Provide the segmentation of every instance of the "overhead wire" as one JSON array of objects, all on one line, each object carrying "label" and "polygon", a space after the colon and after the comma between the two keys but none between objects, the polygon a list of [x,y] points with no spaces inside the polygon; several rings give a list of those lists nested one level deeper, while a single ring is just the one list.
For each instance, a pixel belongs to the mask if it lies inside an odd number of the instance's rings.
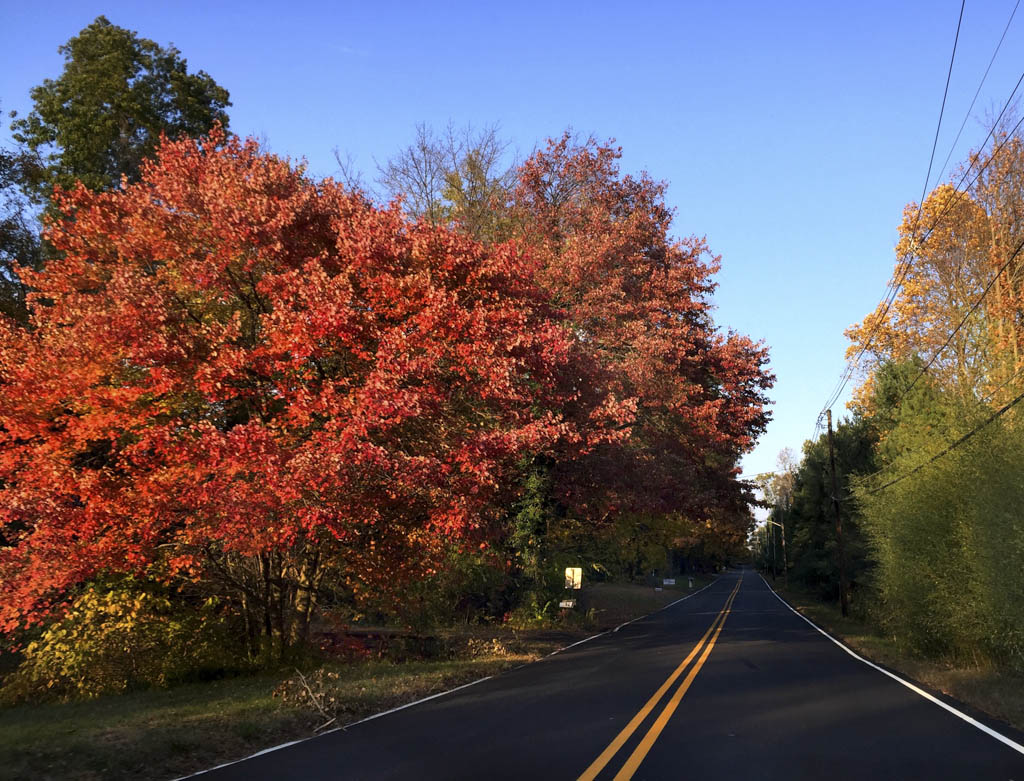
[{"label": "overhead wire", "polygon": [[[949,444],[943,449],[909,471],[867,492],[870,496],[876,494],[912,476],[964,444],[985,428],[1024,400],[1024,391],[994,412],[973,428]],[[977,309],[1000,277],[1024,248],[1024,239],[993,276],[979,297],[942,344],[915,376],[910,385],[900,394],[895,403],[897,407],[944,350]],[[968,111],[968,117],[1004,39],[1020,3],[1017,1]],[[973,185],[1007,142],[1013,136],[1024,121],[1023,116],[989,157],[988,161],[980,168],[969,186]],[[1024,77],[1023,72],[1013,91],[982,144],[983,149],[998,126],[1001,119],[1011,102]],[[981,403],[987,403],[1000,392],[1024,374],[1023,369],[1017,371],[1007,380],[991,392]],[[966,116],[942,169],[943,171],[950,158],[966,122]],[[968,168],[957,187],[957,199],[962,195],[959,188],[973,164]],[[940,217],[952,206],[950,201]],[[881,474],[884,469],[874,474]]]},{"label": "overhead wire", "polygon": [[977,309],[991,290],[994,284],[1017,256],[1024,248],[1024,240],[1022,240],[1014,251],[997,271],[976,301],[949,335],[946,340],[935,352],[914,378],[908,387],[900,395],[894,404],[898,405],[903,399],[913,389],[920,377],[924,375],[947,346],[951,343],[953,338]]},{"label": "overhead wire", "polygon": [[969,440],[976,434],[1008,411],[1017,404],[1024,400],[1024,393],[1021,393],[978,425],[921,464],[915,467],[908,472],[871,490],[867,491],[867,495],[873,495],[910,477],[946,455]]},{"label": "overhead wire", "polygon": [[[905,280],[909,265],[909,261],[902,261],[890,284],[888,293],[884,299],[884,307],[882,313],[873,325],[867,339],[852,361],[848,363],[836,389],[822,408],[826,409],[838,399],[852,378],[860,359],[867,350],[885,319],[896,297]],[[1023,116],[993,150],[987,161],[978,170],[966,187],[962,189],[963,184],[974,168],[974,163],[968,166],[954,188],[956,195],[947,202],[928,228],[919,245],[920,250],[934,233],[942,219],[975,183],[988,166],[995,160],[1002,148],[1012,139],[1024,120]],[[981,148],[985,147],[1012,103],[1024,79],[1023,72],[982,142]],[[1017,9],[1016,5],[996,48],[996,52],[1004,39]],[[924,198],[918,208],[918,220],[924,204]],[[995,57],[994,52],[989,62],[989,69]]]},{"label": "overhead wire", "polygon": [[[840,396],[851,378],[859,361],[870,345],[876,331],[888,312],[902,283],[902,279],[897,280],[894,274],[894,281],[890,282],[889,291],[882,300],[886,302],[882,314],[869,334],[868,338],[852,362],[848,364],[841,377],[838,385],[823,407],[823,411],[831,407]],[[930,177],[945,109],[951,76],[956,54],[966,0],[962,0],[954,41],[947,73],[947,77],[942,100],[934,139],[918,212],[915,222],[919,219]]]},{"label": "overhead wire", "polygon": [[942,166],[936,178],[941,178],[955,150],[960,138],[982,89],[993,64],[999,52],[1014,18],[1020,4],[1021,0],[1017,0],[988,64],[976,91],[966,112],[964,118]]},{"label": "overhead wire", "polygon": [[918,211],[918,218],[927,191],[941,129],[951,76],[953,68],[966,0],[962,1],[954,42],[947,74],[947,79],[945,87],[930,158]]}]

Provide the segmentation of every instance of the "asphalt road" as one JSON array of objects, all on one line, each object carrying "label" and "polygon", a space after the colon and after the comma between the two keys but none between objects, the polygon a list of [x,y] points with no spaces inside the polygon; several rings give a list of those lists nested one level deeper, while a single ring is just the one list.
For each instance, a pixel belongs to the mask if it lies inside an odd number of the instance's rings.
[{"label": "asphalt road", "polygon": [[[433,700],[203,774],[204,781],[283,779],[703,779],[738,776],[747,779],[1024,779],[1024,755],[844,651],[784,605],[755,572],[728,572],[705,590],[663,611],[538,662]],[[1020,735],[993,724],[1005,736],[1024,744]]]}]

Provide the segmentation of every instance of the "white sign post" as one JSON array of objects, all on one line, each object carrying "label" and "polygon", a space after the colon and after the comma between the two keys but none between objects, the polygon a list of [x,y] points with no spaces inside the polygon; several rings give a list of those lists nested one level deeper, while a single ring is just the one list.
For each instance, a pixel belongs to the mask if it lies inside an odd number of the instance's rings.
[{"label": "white sign post", "polygon": [[[572,591],[581,589],[582,585],[582,567],[565,567],[565,589]],[[563,609],[568,609],[575,608],[577,599],[567,598],[560,601],[559,607]]]},{"label": "white sign post", "polygon": [[582,585],[582,568],[578,567],[566,567],[565,572],[565,588],[576,590],[581,589]]}]

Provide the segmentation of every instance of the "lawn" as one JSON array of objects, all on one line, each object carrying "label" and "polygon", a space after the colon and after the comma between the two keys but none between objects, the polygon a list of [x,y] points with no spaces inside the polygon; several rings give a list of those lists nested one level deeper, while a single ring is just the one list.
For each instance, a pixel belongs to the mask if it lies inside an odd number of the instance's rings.
[{"label": "lawn", "polygon": [[678,585],[664,587],[656,592],[654,588],[625,584],[599,583],[586,588],[581,598],[582,608],[592,612],[592,618],[595,628],[602,629],[614,628],[624,622],[655,611],[700,589],[708,584],[714,578],[702,576],[695,578],[693,590],[687,587],[685,578],[678,578]]}]

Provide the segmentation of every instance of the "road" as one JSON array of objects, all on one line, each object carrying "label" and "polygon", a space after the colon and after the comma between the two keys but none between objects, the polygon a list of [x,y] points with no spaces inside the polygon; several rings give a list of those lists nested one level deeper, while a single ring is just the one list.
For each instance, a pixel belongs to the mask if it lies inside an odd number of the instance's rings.
[{"label": "road", "polygon": [[[701,779],[738,776],[747,779],[1024,779],[1024,754],[847,653],[789,609],[753,570],[725,572],[707,589],[660,612],[538,662],[414,706],[202,774],[203,781],[286,779]],[[1021,736],[996,725],[1001,734],[1020,744]]]}]

